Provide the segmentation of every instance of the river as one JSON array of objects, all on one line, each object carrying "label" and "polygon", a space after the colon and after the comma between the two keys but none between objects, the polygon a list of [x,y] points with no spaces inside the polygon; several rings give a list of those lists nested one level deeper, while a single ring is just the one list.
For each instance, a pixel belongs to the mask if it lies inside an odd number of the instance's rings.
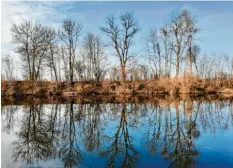
[{"label": "river", "polygon": [[166,101],[166,100],[138,103],[121,102],[115,103],[104,103],[96,101],[85,103],[79,103],[71,101],[52,104],[35,103],[31,102],[23,105],[8,104],[1,107],[1,150],[2,154],[1,162],[3,168],[12,167],[79,167],[83,168],[106,167],[140,167],[144,168],[155,167],[171,167],[184,168],[193,167],[208,168],[218,167],[233,168],[233,100],[196,100],[188,99],[179,101]]}]

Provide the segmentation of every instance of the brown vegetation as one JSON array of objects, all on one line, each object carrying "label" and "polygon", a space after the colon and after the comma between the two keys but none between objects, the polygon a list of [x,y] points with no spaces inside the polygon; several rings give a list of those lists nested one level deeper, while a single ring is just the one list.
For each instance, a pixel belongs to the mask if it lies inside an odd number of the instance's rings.
[{"label": "brown vegetation", "polygon": [[153,80],[147,81],[143,80],[137,81],[127,81],[123,82],[119,81],[109,81],[105,80],[97,83],[95,82],[75,82],[74,85],[70,85],[66,82],[61,82],[57,83],[53,81],[38,81],[34,83],[33,81],[2,81],[1,94],[3,96],[27,95],[46,96],[58,95],[66,97],[82,95],[117,95],[126,94],[133,95],[137,94],[150,95],[167,94],[171,95],[188,94],[196,94],[217,93],[223,93],[229,96],[233,96],[233,83],[228,80],[202,80],[198,78],[183,77],[178,79],[165,78],[161,78],[158,80]]},{"label": "brown vegetation", "polygon": [[116,95],[110,94],[112,95],[82,95],[71,97],[65,97],[61,95],[59,96],[50,96],[40,97],[31,95],[13,96],[6,96],[2,97],[1,102],[2,106],[13,105],[30,105],[31,103],[35,103],[40,104],[38,103],[49,104],[60,104],[75,103],[79,103],[86,104],[95,102],[98,103],[114,103],[118,104],[123,103],[149,104],[160,104],[160,105],[165,107],[172,104],[178,104],[182,101],[213,101],[228,100],[233,101],[233,96],[229,97],[228,97],[223,94],[214,94],[196,95],[192,94],[192,95],[188,94],[172,95],[161,94],[157,95],[144,95],[140,94],[134,95],[133,96],[129,94],[120,94]]}]

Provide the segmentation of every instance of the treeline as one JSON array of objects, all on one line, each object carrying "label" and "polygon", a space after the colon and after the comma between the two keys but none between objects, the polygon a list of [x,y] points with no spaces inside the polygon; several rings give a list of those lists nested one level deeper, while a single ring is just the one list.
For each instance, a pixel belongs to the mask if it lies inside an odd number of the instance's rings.
[{"label": "treeline", "polygon": [[[104,79],[117,80],[152,80],[164,77],[180,77],[181,75],[192,76],[196,76],[203,79],[210,79],[212,78],[225,79],[233,77],[233,58],[228,55],[218,55],[214,54],[210,55],[200,55],[200,46],[197,45],[195,39],[199,30],[196,17],[186,9],[184,9],[179,12],[170,14],[168,22],[160,28],[151,28],[143,39],[143,54],[140,54],[140,59],[145,61],[139,63],[139,55],[132,52],[132,47],[136,35],[140,33],[141,29],[133,13],[126,12],[118,17],[112,15],[107,17],[105,25],[100,27],[100,32],[104,33],[108,39],[108,42],[104,42],[98,35],[91,33],[83,34],[83,27],[81,23],[68,19],[64,20],[61,26],[58,30],[42,25],[38,22],[26,21],[19,24],[13,24],[11,28],[12,38],[12,43],[17,45],[15,52],[20,55],[24,79],[36,81],[37,80],[44,80],[69,81],[72,85],[76,81],[91,81],[98,82]],[[2,59],[2,79],[11,80],[16,80],[15,71],[19,71],[15,69],[14,60],[9,55]],[[118,66],[114,65],[110,65],[109,53],[105,51],[110,48],[118,59]],[[82,40],[80,36],[85,36]]]}]

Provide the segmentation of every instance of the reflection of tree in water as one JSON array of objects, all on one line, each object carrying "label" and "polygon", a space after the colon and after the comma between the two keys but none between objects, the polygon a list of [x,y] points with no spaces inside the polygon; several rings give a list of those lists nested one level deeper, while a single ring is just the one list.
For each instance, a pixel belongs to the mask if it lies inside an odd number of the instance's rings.
[{"label": "reflection of tree in water", "polygon": [[118,126],[117,127],[115,134],[111,137],[107,137],[107,141],[111,141],[111,145],[101,152],[100,151],[100,155],[105,156],[109,156],[108,166],[111,167],[116,167],[114,166],[115,162],[115,158],[121,153],[124,153],[123,160],[121,164],[121,167],[133,167],[138,158],[138,153],[134,148],[132,144],[132,138],[129,134],[129,123],[127,120],[126,104],[122,104],[122,109],[120,117],[120,122]]},{"label": "reflection of tree in water", "polygon": [[[189,119],[182,119],[178,105],[175,105],[176,113],[176,121],[175,130],[171,136],[170,143],[173,145],[168,153],[163,153],[163,157],[164,155],[166,159],[171,160],[170,167],[184,168],[194,166],[196,163],[194,159],[196,159],[194,157],[199,155],[199,153],[196,149],[194,144],[193,137],[197,137],[200,135],[196,134],[192,134],[195,133],[196,125],[196,118],[193,122],[191,115],[192,115],[192,107],[191,110],[191,114],[188,112],[190,116]],[[196,136],[193,135],[198,135]]]},{"label": "reflection of tree in water", "polygon": [[103,111],[103,109],[99,103],[93,103],[91,104],[86,104],[82,105],[82,110],[83,114],[85,114],[81,122],[82,128],[81,135],[84,145],[85,148],[88,152],[92,152],[94,150],[98,150],[100,147],[102,143],[100,143],[104,140],[102,139],[103,125],[104,121],[101,121],[101,114]]},{"label": "reflection of tree in water", "polygon": [[77,133],[76,134],[75,119],[77,117],[74,113],[74,104],[72,103],[68,104],[66,104],[65,117],[65,119],[62,134],[61,141],[58,148],[58,154],[60,158],[64,161],[64,167],[73,167],[74,165],[78,165],[82,159],[82,156],[78,146]]},{"label": "reflection of tree in water", "polygon": [[14,131],[15,119],[15,115],[18,109],[18,107],[16,106],[5,106],[1,108],[1,117],[2,115],[1,119],[2,125],[1,124],[2,128],[2,132],[3,131],[9,134],[13,131]]},{"label": "reflection of tree in water", "polygon": [[[143,137],[143,144],[152,155],[154,155],[159,152],[162,156],[170,162],[170,167],[190,167],[195,166],[195,158],[199,153],[195,147],[194,139],[200,137],[200,132],[211,131],[211,132],[222,131],[228,128],[229,123],[233,123],[232,103],[224,102],[207,102],[203,103],[199,102],[194,102],[188,99],[186,101],[173,103],[175,108],[171,108],[170,104],[163,105],[158,102],[152,105],[128,104],[113,104],[109,105],[95,103],[74,105],[72,102],[63,106],[57,104],[51,105],[33,104],[29,107],[26,107],[20,122],[19,132],[16,132],[17,139],[13,144],[13,156],[14,160],[23,160],[30,164],[36,161],[49,159],[58,156],[63,160],[65,167],[73,167],[79,165],[83,158],[80,149],[81,143],[87,152],[99,152],[100,155],[108,157],[108,167],[115,167],[117,162],[120,162],[121,167],[134,167],[138,159],[138,154],[133,145],[131,131],[135,128],[146,129],[146,133]],[[13,130],[16,113],[17,109],[13,106],[10,108],[2,108],[2,130],[8,133]],[[111,137],[107,136],[105,131],[107,124],[112,121],[118,124],[115,130],[110,130],[115,134]],[[115,158],[123,159],[119,161]],[[64,117],[61,113],[64,111]]]},{"label": "reflection of tree in water", "polygon": [[35,161],[42,160],[50,157],[54,154],[55,150],[53,146],[53,140],[55,140],[51,137],[54,136],[55,132],[54,128],[52,123],[56,122],[51,118],[47,117],[44,113],[43,105],[32,104],[31,106],[30,106],[28,111],[26,110],[22,120],[20,131],[15,134],[19,137],[18,138],[17,140],[13,142],[13,155],[12,155],[15,161],[19,160],[19,159],[31,164]]},{"label": "reflection of tree in water", "polygon": [[175,104],[175,118],[172,116],[170,108],[164,108],[164,109],[159,106],[155,107],[153,112],[154,116],[149,118],[149,123],[148,131],[146,135],[146,139],[144,143],[145,143],[146,147],[150,152],[151,154],[155,154],[160,147],[160,154],[165,157],[165,159],[170,161],[170,167],[184,168],[194,166],[195,164],[195,156],[199,156],[199,152],[196,150],[193,138],[197,138],[199,135],[199,130],[198,132],[196,122],[198,110],[194,116],[192,116],[193,112],[193,106],[192,102],[185,102],[183,107],[184,113],[188,113],[188,117],[180,114],[181,111],[178,105],[179,104]]},{"label": "reflection of tree in water", "polygon": [[201,125],[204,133],[209,131],[213,133],[220,131],[220,132],[224,130],[228,129],[229,123],[232,123],[233,125],[233,115],[232,104],[231,102],[217,101],[215,102],[209,101],[204,103],[206,104],[204,105],[200,108],[200,116],[199,114]]},{"label": "reflection of tree in water", "polygon": [[15,161],[20,160],[26,161],[28,164],[32,164],[36,161],[50,159],[48,158],[54,157],[58,154],[59,156],[64,162],[65,167],[71,167],[74,165],[79,163],[82,158],[78,146],[75,127],[75,123],[77,116],[74,115],[74,107],[73,103],[66,105],[65,112],[64,123],[59,116],[61,110],[61,106],[57,104],[52,105],[51,109],[46,108],[46,110],[42,104],[32,104],[25,112],[23,116],[21,126],[19,132],[16,133],[17,137],[17,140],[13,142],[13,152],[12,156]]}]

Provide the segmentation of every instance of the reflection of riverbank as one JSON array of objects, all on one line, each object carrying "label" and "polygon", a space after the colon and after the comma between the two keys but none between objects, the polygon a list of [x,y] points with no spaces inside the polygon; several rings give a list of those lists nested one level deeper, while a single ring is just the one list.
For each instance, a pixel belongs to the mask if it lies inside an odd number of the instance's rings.
[{"label": "reflection of riverbank", "polygon": [[138,103],[136,104],[147,103],[152,104],[157,103],[167,105],[169,105],[173,103],[178,103],[181,101],[189,100],[192,101],[201,101],[205,102],[212,101],[217,101],[226,100],[233,101],[233,97],[227,97],[222,94],[208,94],[200,96],[197,95],[181,94],[178,96],[161,95],[153,96],[149,96],[142,94],[138,94],[133,96],[129,95],[116,95],[118,96],[110,95],[106,95],[84,96],[66,97],[58,96],[49,96],[41,98],[40,97],[30,96],[18,96],[14,97],[12,96],[2,97],[1,102],[2,106],[9,105],[30,105],[33,101],[34,103],[53,104],[59,104],[68,103],[71,101],[75,103],[89,103],[93,102],[102,103]]}]

